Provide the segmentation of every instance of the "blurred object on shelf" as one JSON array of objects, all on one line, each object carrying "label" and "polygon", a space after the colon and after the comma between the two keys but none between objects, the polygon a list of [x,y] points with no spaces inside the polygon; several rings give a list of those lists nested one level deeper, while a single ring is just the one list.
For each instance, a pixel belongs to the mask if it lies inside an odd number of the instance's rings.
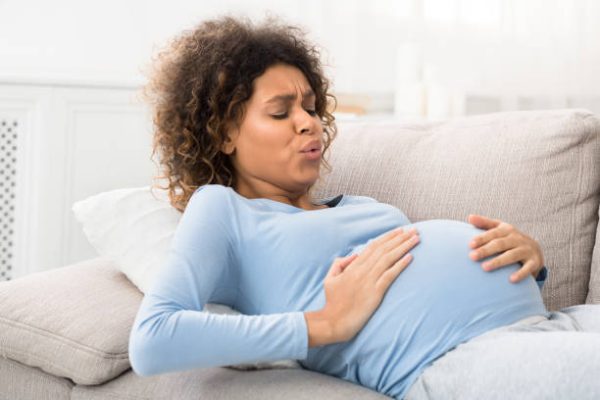
[{"label": "blurred object on shelf", "polygon": [[362,115],[366,114],[372,102],[370,96],[364,94],[342,93],[332,93],[336,97],[337,103],[334,113],[347,114]]},{"label": "blurred object on shelf", "polygon": [[362,115],[366,114],[366,110],[362,107],[358,106],[345,105],[343,106],[338,106],[335,111],[336,113],[345,114]]}]

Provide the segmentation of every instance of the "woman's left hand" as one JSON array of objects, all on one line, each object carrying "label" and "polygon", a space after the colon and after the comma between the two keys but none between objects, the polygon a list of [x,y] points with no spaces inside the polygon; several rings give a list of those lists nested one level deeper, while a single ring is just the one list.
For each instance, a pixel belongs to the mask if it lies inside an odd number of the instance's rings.
[{"label": "woman's left hand", "polygon": [[529,273],[535,278],[544,266],[544,261],[540,245],[533,239],[509,224],[500,220],[488,218],[480,215],[469,214],[468,222],[478,228],[486,229],[487,231],[473,238],[469,245],[474,250],[469,254],[471,258],[476,261],[503,251],[501,255],[483,263],[482,267],[486,272],[517,262],[522,263],[522,267],[510,276],[510,281],[514,283],[522,281]]}]

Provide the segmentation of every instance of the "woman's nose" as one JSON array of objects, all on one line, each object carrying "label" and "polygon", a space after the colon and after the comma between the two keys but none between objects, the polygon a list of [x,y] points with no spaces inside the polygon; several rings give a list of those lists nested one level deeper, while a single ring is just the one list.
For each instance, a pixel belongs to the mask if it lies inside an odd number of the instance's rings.
[{"label": "woman's nose", "polygon": [[299,121],[299,130],[301,134],[306,133],[314,133],[318,131],[318,127],[316,122],[313,116],[312,116],[306,112],[305,112],[303,116]]}]

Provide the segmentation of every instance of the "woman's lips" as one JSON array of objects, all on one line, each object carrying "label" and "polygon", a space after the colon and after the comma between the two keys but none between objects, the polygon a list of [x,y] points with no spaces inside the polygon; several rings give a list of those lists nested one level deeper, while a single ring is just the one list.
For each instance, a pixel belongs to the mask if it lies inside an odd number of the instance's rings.
[{"label": "woman's lips", "polygon": [[303,152],[300,153],[308,159],[311,160],[319,160],[321,157],[321,150],[319,149]]}]

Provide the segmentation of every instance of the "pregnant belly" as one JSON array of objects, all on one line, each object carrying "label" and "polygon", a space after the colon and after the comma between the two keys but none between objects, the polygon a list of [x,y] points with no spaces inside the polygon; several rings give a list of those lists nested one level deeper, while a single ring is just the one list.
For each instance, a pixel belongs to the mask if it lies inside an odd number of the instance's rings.
[{"label": "pregnant belly", "polygon": [[[413,254],[413,260],[389,288],[381,304],[361,331],[349,342],[324,347],[309,354],[308,364],[315,369],[355,381],[384,393],[392,393],[412,381],[427,364],[462,342],[492,329],[515,322],[531,315],[542,314],[546,312],[538,287],[534,279],[530,277],[518,283],[510,283],[509,276],[521,266],[517,263],[490,272],[482,271],[481,263],[496,256],[474,262],[469,256],[471,249],[468,244],[472,238],[485,231],[463,222],[452,220],[427,220],[405,226],[406,230],[413,226],[417,228],[421,239],[419,244],[409,251]],[[352,253],[360,253],[368,243],[353,249]]]}]

